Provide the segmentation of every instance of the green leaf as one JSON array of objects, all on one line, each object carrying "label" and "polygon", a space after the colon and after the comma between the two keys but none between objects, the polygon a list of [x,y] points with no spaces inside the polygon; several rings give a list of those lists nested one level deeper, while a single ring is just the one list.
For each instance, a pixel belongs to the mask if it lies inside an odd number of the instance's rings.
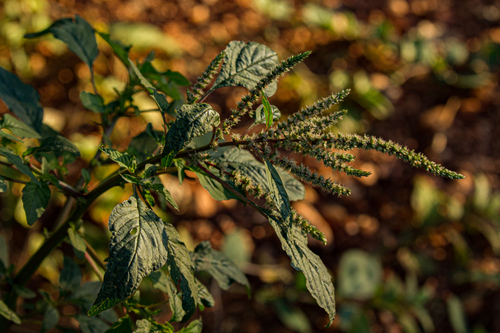
[{"label": "green leaf", "polygon": [[64,258],[63,267],[60,274],[59,280],[60,288],[64,291],[69,292],[73,292],[77,290],[80,286],[82,278],[81,272],[79,267],[74,261],[69,258],[65,256]]},{"label": "green leaf", "polygon": [[[252,128],[260,124],[262,124],[266,123],[266,111],[264,105],[261,105],[256,109],[255,114],[255,120],[254,124],[252,124],[250,128]],[[276,106],[270,104],[272,116],[272,122],[277,121],[279,120],[281,116],[281,112],[280,111]]]},{"label": "green leaf", "polygon": [[178,240],[169,233],[171,225],[166,224],[137,197],[132,196],[114,208],[109,219],[109,228],[111,232],[109,261],[102,286],[94,303],[88,314],[93,316],[121,302],[133,294],[138,287],[143,278],[153,271],[160,269],[165,263],[170,252],[167,247]]},{"label": "green leaf", "polygon": [[[227,149],[222,156],[216,159],[216,162],[229,172],[232,172],[238,170],[251,179],[254,185],[260,185],[263,189],[265,193],[270,191],[270,190],[267,180],[265,165],[260,162],[247,150],[235,148]],[[292,176],[287,172],[279,168],[275,168],[283,182],[288,196],[291,201],[302,200],[305,198],[305,189],[303,184]]]},{"label": "green leaf", "polygon": [[131,47],[131,45],[125,45],[120,42],[121,41],[116,41],[110,38],[110,35],[105,33],[97,32],[111,47],[113,50],[115,54],[122,62],[126,67],[130,67],[129,66],[128,54]]},{"label": "green leaf", "polygon": [[11,141],[23,142],[23,141],[13,135],[10,134],[0,130],[0,138],[3,138],[7,139]]},{"label": "green leaf", "polygon": [[65,154],[69,154],[75,157],[79,157],[81,156],[80,152],[76,146],[72,142],[60,135],[50,136],[45,138],[41,141],[40,146],[33,149],[35,156],[46,152],[54,154],[57,157],[63,156]]},{"label": "green leaf", "polygon": [[168,203],[174,208],[178,211],[179,211],[179,208],[177,204],[170,193],[164,186],[162,183],[153,183],[151,186],[154,190],[162,194],[165,198]]},{"label": "green leaf", "polygon": [[200,319],[196,319],[198,320],[193,320],[193,321],[189,323],[189,325],[183,328],[179,331],[176,333],[201,333],[202,331],[202,320]]},{"label": "green leaf", "polygon": [[455,333],[467,333],[468,331],[467,327],[466,316],[461,300],[455,295],[451,295],[447,300],[448,315],[450,323]]},{"label": "green leaf", "polygon": [[182,185],[185,175],[186,163],[184,159],[176,159],[175,158],[174,163],[177,169],[179,181],[179,185]]},{"label": "green leaf", "polygon": [[40,134],[30,127],[21,121],[9,114],[4,114],[0,127],[6,129],[10,130],[13,134],[21,138],[34,138],[39,139],[41,138]]},{"label": "green leaf", "polygon": [[43,119],[43,109],[39,102],[40,98],[38,92],[32,87],[23,83],[18,77],[1,67],[0,68],[0,97],[5,103],[9,109],[13,112],[33,131],[40,133]]},{"label": "green leaf", "polygon": [[[219,74],[210,91],[223,87],[234,86],[242,86],[250,90],[254,88],[261,79],[262,79],[279,64],[278,55],[267,46],[254,42],[247,43],[240,41],[231,41],[225,51],[224,61]],[[276,92],[277,87],[277,83],[273,81],[265,90],[266,95],[271,96]]]},{"label": "green leaf", "polygon": [[212,130],[213,127],[219,125],[220,121],[220,116],[209,104],[201,103],[192,105],[188,104],[183,105],[178,111],[176,120],[172,125],[167,133],[166,140],[165,149],[163,153],[164,156],[173,154],[174,156],[191,142],[192,139],[196,137],[201,136]]},{"label": "green leaf", "polygon": [[104,332],[108,330],[110,326],[108,324],[97,318],[88,317],[88,316],[79,314],[75,316],[75,319],[79,322],[80,326],[80,329],[82,333],[100,333]]},{"label": "green leaf", "polygon": [[13,322],[18,325],[22,324],[21,323],[21,321],[17,314],[13,311],[1,300],[0,301],[0,315]]},{"label": "green leaf", "polygon": [[215,278],[222,289],[227,290],[233,282],[237,282],[245,286],[249,290],[250,286],[246,277],[234,263],[222,253],[211,248],[209,241],[204,241],[199,244],[191,254],[191,258],[194,263],[196,271],[205,271]]},{"label": "green leaf", "polygon": [[271,106],[264,92],[262,92],[262,99],[264,115],[266,125],[266,129],[267,129],[272,126],[274,117],[274,111]]},{"label": "green leaf", "polygon": [[366,300],[372,297],[382,281],[382,266],[379,259],[361,250],[356,249],[352,249],[345,252],[341,257],[339,265],[338,288],[338,293],[344,297],[359,300]]},{"label": "green leaf", "polygon": [[120,152],[114,149],[110,148],[106,148],[102,145],[98,148],[102,151],[112,160],[128,170],[133,173],[135,172],[137,166],[137,162],[135,156],[131,155],[126,152]]},{"label": "green leaf", "polygon": [[44,318],[42,324],[41,333],[45,332],[55,327],[59,321],[59,313],[57,309],[51,305],[48,305],[46,311],[45,309]]},{"label": "green leaf", "polygon": [[171,224],[165,223],[165,227],[168,235],[168,256],[167,265],[172,279],[176,284],[180,284],[180,290],[182,293],[182,305],[183,309],[186,313],[181,321],[184,322],[191,318],[195,311],[198,297],[198,287],[196,284],[194,276],[194,265],[191,260],[189,253],[184,243],[180,241],[180,237],[175,228]]},{"label": "green leaf", "polygon": [[206,307],[212,307],[215,305],[215,301],[213,297],[205,286],[197,279],[196,278],[196,282],[198,286],[198,305],[200,305]]},{"label": "green leaf", "polygon": [[271,163],[267,160],[265,160],[266,170],[268,185],[270,189],[270,193],[277,208],[280,213],[283,220],[287,223],[292,223],[291,218],[292,212],[290,202],[282,181],[277,171]]},{"label": "green leaf", "polygon": [[9,149],[2,147],[0,147],[0,155],[2,155],[11,163],[22,173],[28,176],[32,179],[33,182],[38,183],[39,183],[38,179],[36,178],[27,165],[25,165],[20,157],[14,154],[14,152]]},{"label": "green leaf", "polygon": [[[127,149],[128,153],[129,153],[137,158],[139,163],[143,161],[149,157],[151,157],[154,151],[158,148],[158,144],[156,139],[150,136],[146,130],[133,138],[132,139],[128,148]],[[155,130],[153,133],[158,134]]]},{"label": "green leaf", "polygon": [[[240,200],[240,198],[232,192],[226,188],[219,182],[208,175],[201,169],[198,167],[193,166],[189,166],[185,169],[195,172],[199,180],[201,185],[205,188],[214,199],[220,201],[224,200],[235,199]],[[237,188],[234,186],[235,190]]]},{"label": "green leaf", "polygon": [[8,187],[7,184],[2,176],[0,176],[0,193],[2,193],[6,191]]},{"label": "green leaf", "polygon": [[82,168],[81,171],[82,179],[83,177],[85,184],[84,182],[84,187],[86,187],[89,183],[91,180],[91,176],[89,172],[85,169]]},{"label": "green leaf", "polygon": [[159,271],[152,272],[149,276],[153,284],[153,287],[165,293],[169,296],[169,305],[172,312],[172,316],[170,321],[177,322],[182,320],[186,313],[183,308],[182,303],[182,299],[180,293],[178,293],[177,289],[174,283],[170,277],[161,270],[157,270]]},{"label": "green leaf", "polygon": [[115,322],[105,333],[132,333],[133,322],[132,321],[128,315],[125,316],[120,318],[119,321]]},{"label": "green leaf", "polygon": [[169,106],[169,104],[164,95],[159,93],[155,87],[145,78],[137,67],[132,60],[129,59],[129,62],[132,69],[135,75],[139,78],[142,85],[147,89],[151,96],[155,101],[160,109],[162,113],[166,113]]},{"label": "green leaf", "polygon": [[92,111],[96,113],[104,113],[106,110],[103,99],[100,95],[96,95],[85,91],[80,92],[80,98],[82,103],[85,108]]},{"label": "green leaf", "polygon": [[120,174],[120,175],[125,181],[129,183],[136,184],[140,185],[142,180],[134,176],[127,174]]},{"label": "green leaf", "polygon": [[72,228],[68,228],[68,233],[71,244],[72,244],[75,255],[78,259],[82,260],[85,258],[86,246],[85,242],[83,238],[76,230]]},{"label": "green leaf", "polygon": [[93,27],[80,16],[76,15],[74,19],[68,18],[58,20],[45,30],[35,33],[26,34],[24,37],[30,39],[39,37],[51,33],[58,39],[64,42],[72,52],[73,52],[92,70],[93,62],[98,55],[98,50]]},{"label": "green leaf", "polygon": [[31,299],[36,297],[36,293],[33,291],[23,286],[19,285],[15,285],[13,288],[17,295],[18,295],[23,298],[27,299]]},{"label": "green leaf", "polygon": [[29,181],[25,186],[22,191],[23,194],[22,199],[27,220],[28,225],[33,225],[44,212],[49,202],[51,192],[48,186],[45,182],[37,182]]},{"label": "green leaf", "polygon": [[169,323],[161,324],[156,323],[153,319],[144,319],[136,321],[137,329],[133,332],[136,333],[173,333],[173,328]]}]

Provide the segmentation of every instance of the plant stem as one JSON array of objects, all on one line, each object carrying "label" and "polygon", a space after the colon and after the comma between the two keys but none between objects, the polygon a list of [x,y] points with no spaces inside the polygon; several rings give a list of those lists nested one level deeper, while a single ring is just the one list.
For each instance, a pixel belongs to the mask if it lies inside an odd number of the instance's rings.
[{"label": "plant stem", "polygon": [[85,253],[85,257],[94,272],[97,276],[100,281],[103,282],[103,276],[101,272],[99,270],[95,262],[91,256],[90,256],[88,251],[86,252]]},{"label": "plant stem", "polygon": [[5,176],[1,175],[0,176],[0,177],[4,179],[5,180],[12,182],[24,184],[26,184],[29,182],[21,180],[20,180]]},{"label": "plant stem", "polygon": [[106,270],[106,266],[104,262],[100,257],[92,246],[85,240],[83,241],[85,242],[87,251],[90,256],[95,262],[98,266],[104,270]]}]

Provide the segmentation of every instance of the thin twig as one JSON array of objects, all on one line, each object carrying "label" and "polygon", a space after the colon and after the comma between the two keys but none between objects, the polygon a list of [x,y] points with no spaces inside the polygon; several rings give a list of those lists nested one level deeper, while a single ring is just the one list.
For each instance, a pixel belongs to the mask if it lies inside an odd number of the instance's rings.
[{"label": "thin twig", "polygon": [[27,184],[28,182],[29,181],[25,181],[17,179],[16,179],[9,177],[1,175],[0,176],[0,177],[4,179],[5,180],[12,182],[23,184]]},{"label": "thin twig", "polygon": [[104,270],[106,270],[106,265],[102,259],[100,257],[92,246],[84,239],[84,243],[85,241],[87,251],[92,258],[97,264],[100,267]]},{"label": "thin twig", "polygon": [[101,273],[96,265],[96,264],[92,258],[87,251],[86,253],[85,251],[85,257],[88,262],[90,265],[92,269],[102,283],[103,281],[103,277],[102,273]]}]

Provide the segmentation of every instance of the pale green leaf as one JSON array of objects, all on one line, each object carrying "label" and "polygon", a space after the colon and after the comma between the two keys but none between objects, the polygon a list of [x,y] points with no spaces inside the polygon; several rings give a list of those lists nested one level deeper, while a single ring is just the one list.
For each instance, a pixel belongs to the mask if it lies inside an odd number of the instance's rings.
[{"label": "pale green leaf", "polygon": [[[238,170],[251,179],[254,185],[260,185],[263,189],[265,193],[270,192],[270,189],[267,180],[265,165],[257,160],[249,151],[242,149],[232,148],[227,150],[226,150],[222,156],[216,159],[217,163],[224,167],[228,172],[232,172]],[[303,200],[305,197],[305,189],[303,184],[292,176],[287,172],[279,168],[275,168],[283,182],[288,196],[291,201]]]},{"label": "pale green leaf", "polygon": [[1,128],[4,128],[9,130],[15,135],[22,138],[32,138],[41,139],[41,135],[32,128],[16,118],[9,114],[4,114],[3,119],[1,124]]},{"label": "pale green leaf", "polygon": [[80,92],[80,98],[82,103],[85,108],[92,111],[96,113],[104,113],[106,110],[103,99],[100,95],[96,95],[85,91]]},{"label": "pale green leaf", "polygon": [[447,300],[448,315],[450,323],[455,333],[467,333],[468,331],[467,327],[466,316],[461,300],[455,295],[451,295]]},{"label": "pale green leaf", "polygon": [[82,260],[85,258],[86,246],[85,242],[82,236],[76,231],[72,228],[68,228],[68,233],[71,244],[72,244],[75,255],[78,259]]},{"label": "pale green leaf", "polygon": [[250,288],[249,282],[243,272],[228,258],[222,253],[211,248],[209,241],[204,241],[199,244],[191,254],[191,257],[194,263],[196,271],[205,271],[211,275],[218,283],[222,289],[227,290],[233,282],[237,282],[243,285],[248,289]]},{"label": "pale green leaf", "polygon": [[38,180],[32,172],[27,165],[25,165],[20,157],[14,154],[14,152],[9,149],[2,147],[0,147],[0,155],[4,156],[11,163],[21,172],[31,178],[33,182],[38,183],[40,182]]},{"label": "pale green leaf", "polygon": [[13,311],[1,300],[0,301],[0,315],[13,322],[18,325],[22,324],[21,323],[21,321],[17,314]]},{"label": "pale green leaf", "polygon": [[77,290],[80,286],[82,278],[81,272],[79,267],[74,261],[69,258],[65,256],[64,258],[63,267],[60,274],[59,280],[60,288],[64,291],[69,292],[73,292]]},{"label": "pale green leaf", "polygon": [[135,156],[131,155],[126,152],[120,152],[114,149],[110,148],[106,148],[102,145],[98,148],[102,151],[112,160],[117,163],[122,167],[123,167],[134,173],[137,166],[137,162]]},{"label": "pale green leaf", "polygon": [[36,183],[30,180],[25,186],[22,191],[23,194],[22,199],[27,220],[28,225],[33,225],[41,216],[45,210],[49,202],[51,192],[48,186],[45,182],[40,182]]},{"label": "pale green leaf", "polygon": [[137,329],[132,333],[173,333],[173,328],[169,323],[161,324],[156,323],[153,319],[141,319],[143,320],[138,320],[136,323]]},{"label": "pale green leaf", "polygon": [[[247,43],[240,41],[231,41],[225,51],[224,61],[219,74],[210,91],[223,87],[234,86],[242,86],[250,90],[254,88],[258,83],[262,79],[279,64],[278,55],[267,46],[254,42]],[[265,88],[265,92],[268,96],[272,96],[276,92],[277,86],[275,81]]]},{"label": "pale green leaf", "polygon": [[32,87],[23,83],[18,77],[1,67],[0,68],[0,97],[11,111],[15,113],[32,131],[40,133],[41,131],[43,116],[43,109],[39,102],[40,98],[38,92]]},{"label": "pale green leaf", "polygon": [[269,102],[265,93],[262,93],[262,103],[264,114],[265,121],[266,125],[266,128],[268,128],[272,126],[274,118],[274,113],[272,108]]},{"label": "pale green leaf", "polygon": [[31,33],[24,36],[26,38],[36,38],[51,33],[58,39],[62,41],[67,45],[69,50],[73,52],[92,69],[93,62],[98,55],[98,50],[93,27],[80,16],[76,15],[74,19],[66,18],[55,21],[51,26],[44,30],[36,33]]},{"label": "pale green leaf", "polygon": [[45,311],[43,319],[41,331],[39,332],[43,333],[55,327],[59,321],[59,313],[57,309],[51,305],[48,305],[46,310]]},{"label": "pale green leaf", "polygon": [[88,313],[91,317],[121,302],[133,294],[138,287],[143,278],[153,271],[161,268],[165,263],[170,252],[166,247],[177,240],[171,238],[169,225],[165,224],[161,219],[140,200],[134,196],[114,207],[109,219],[109,228],[111,232],[109,260],[103,283],[94,304]]},{"label": "pale green leaf", "polygon": [[165,148],[163,155],[175,155],[190,143],[193,138],[203,135],[211,131],[213,127],[219,125],[220,121],[220,115],[208,104],[200,103],[195,105],[186,104],[181,107],[178,111],[176,120],[170,128],[167,134]]},{"label": "pale green leaf", "polygon": [[346,298],[350,298],[358,300],[366,300],[372,297],[382,281],[382,266],[379,259],[361,250],[356,249],[352,249],[345,252],[341,257],[339,265],[338,288],[339,294]]},{"label": "pale green leaf", "polygon": [[[255,114],[255,120],[254,124],[252,124],[250,128],[252,128],[260,124],[262,124],[266,123],[266,111],[264,105],[261,105],[256,109]],[[271,104],[272,121],[278,121],[281,117],[281,113],[279,109],[275,106]]]},{"label": "pale green leaf", "polygon": [[177,333],[201,333],[202,331],[202,320],[200,319],[196,319],[198,320],[194,320],[191,322],[185,327],[178,331]]}]

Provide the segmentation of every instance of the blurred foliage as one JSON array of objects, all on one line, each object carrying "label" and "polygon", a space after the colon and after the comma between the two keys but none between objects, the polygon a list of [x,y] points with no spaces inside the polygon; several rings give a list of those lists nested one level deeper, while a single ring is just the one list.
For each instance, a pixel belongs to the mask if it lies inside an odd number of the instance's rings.
[{"label": "blurred foliage", "polygon": [[[351,197],[339,201],[307,188],[306,200],[293,207],[326,234],[331,245],[318,251],[336,277],[339,313],[330,331],[347,332],[500,332],[500,207],[499,174],[500,169],[498,72],[500,63],[500,7],[489,1],[381,0],[368,2],[332,0],[316,1],[262,0],[146,1],[4,0],[0,9],[0,66],[13,70],[39,88],[47,117],[44,121],[70,135],[82,127],[87,135],[73,138],[87,163],[99,140],[98,117],[72,105],[80,100],[74,91],[91,90],[90,73],[55,40],[28,42],[22,39],[24,33],[45,28],[53,18],[81,15],[100,31],[110,31],[114,38],[130,41],[135,47],[130,51],[133,58],[144,57],[151,48],[157,50],[156,69],[178,71],[194,79],[229,40],[253,40],[267,44],[282,57],[307,50],[314,50],[312,57],[280,82],[281,93],[271,101],[287,116],[287,107],[307,104],[331,90],[353,89],[344,105],[349,111],[338,130],[383,135],[420,151],[468,176],[465,180],[453,184],[406,171],[392,159],[369,153],[360,154],[357,162],[374,175],[349,185],[356,189]],[[224,296],[224,305],[205,312],[204,324],[224,332],[240,331],[283,332],[314,332],[325,325],[326,317],[313,311],[303,276],[287,270],[288,260],[279,255],[279,245],[266,225],[254,214],[231,202],[215,202],[188,178],[182,186],[166,176],[161,181],[168,183],[182,215],[171,217],[188,245],[209,239],[214,248],[224,248],[224,243],[241,244],[232,257],[250,277],[254,297],[249,302],[241,289]],[[32,228],[26,240],[15,231],[25,227],[21,212],[20,189],[14,186],[1,195],[0,255],[10,257],[10,262],[23,262],[25,249],[31,251],[43,240],[43,231]],[[103,235],[111,207],[129,195],[117,190],[100,198],[86,218],[93,220],[95,228],[87,228],[88,242],[105,254]],[[122,64],[105,51],[95,62],[96,82],[105,99],[112,100],[115,87],[121,87],[127,74]],[[44,264],[37,287],[50,291],[63,264],[63,253],[57,250]],[[154,114],[144,113],[141,125],[121,118],[113,139],[126,145],[147,122],[155,123]],[[211,103],[226,113],[232,105],[221,101],[215,93]],[[155,107],[147,97],[134,101],[143,109]],[[112,170],[96,177],[103,180]],[[105,42],[100,41],[99,48],[106,50]],[[5,243],[10,245],[11,253],[7,255]],[[155,297],[145,292],[143,297]],[[97,277],[85,276],[86,281]]]}]

